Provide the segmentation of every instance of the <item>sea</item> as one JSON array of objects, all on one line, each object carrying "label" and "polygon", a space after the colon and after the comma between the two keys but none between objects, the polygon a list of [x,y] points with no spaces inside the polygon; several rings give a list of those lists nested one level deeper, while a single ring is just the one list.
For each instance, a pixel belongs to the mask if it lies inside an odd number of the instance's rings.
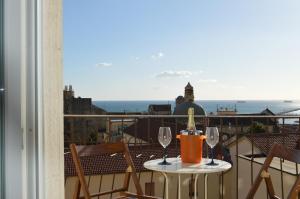
[{"label": "sea", "polygon": [[[293,114],[300,115],[300,107],[300,100],[199,100],[194,102],[202,106],[207,113],[215,113],[217,110],[217,108],[221,108],[236,109],[239,114],[259,113],[267,108],[271,110],[275,114],[292,111],[288,114]],[[171,104],[172,110],[174,110],[175,106],[175,101],[161,100],[147,100],[143,101],[93,101],[93,104],[109,112],[147,112],[149,104]]]}]

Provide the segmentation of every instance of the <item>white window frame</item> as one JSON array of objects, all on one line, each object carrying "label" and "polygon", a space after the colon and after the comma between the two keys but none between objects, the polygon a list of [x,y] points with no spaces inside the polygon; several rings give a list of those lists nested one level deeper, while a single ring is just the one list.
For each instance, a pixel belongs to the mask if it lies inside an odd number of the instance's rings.
[{"label": "white window frame", "polygon": [[3,46],[4,48],[3,41],[4,43],[3,36],[3,15],[4,17],[3,10],[4,10],[3,5],[3,0],[0,0],[0,198],[4,198],[5,191],[4,182],[4,172],[5,174],[4,167],[4,94],[5,90],[4,83],[4,62],[3,57],[4,59],[3,52]]},{"label": "white window frame", "polygon": [[4,38],[5,82],[7,87],[7,91],[5,97],[5,113],[6,117],[5,124],[5,198],[37,199],[64,198],[64,160],[63,129],[63,95],[62,40],[62,0],[4,0]]}]

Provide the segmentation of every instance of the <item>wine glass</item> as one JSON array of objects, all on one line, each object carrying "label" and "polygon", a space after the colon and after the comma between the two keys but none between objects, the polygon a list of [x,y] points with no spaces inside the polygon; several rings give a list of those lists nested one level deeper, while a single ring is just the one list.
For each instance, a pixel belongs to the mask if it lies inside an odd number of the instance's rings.
[{"label": "wine glass", "polygon": [[164,150],[163,162],[160,162],[159,165],[169,165],[172,163],[167,162],[166,159],[167,154],[166,151],[166,147],[170,144],[172,137],[171,131],[170,127],[161,127],[159,128],[158,139],[159,143],[163,146]]},{"label": "wine glass", "polygon": [[211,147],[211,154],[212,158],[211,162],[206,165],[208,165],[215,166],[213,165],[218,165],[218,164],[214,162],[213,158],[214,156],[213,149],[215,145],[219,142],[219,135],[218,128],[216,127],[206,127],[206,140],[207,144]]}]

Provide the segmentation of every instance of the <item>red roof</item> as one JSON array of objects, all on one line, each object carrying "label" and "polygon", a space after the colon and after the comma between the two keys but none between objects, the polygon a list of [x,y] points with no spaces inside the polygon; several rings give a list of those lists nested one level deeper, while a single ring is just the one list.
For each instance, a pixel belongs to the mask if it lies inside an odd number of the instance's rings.
[{"label": "red roof", "polygon": [[257,147],[266,155],[268,154],[273,144],[276,143],[284,145],[287,148],[292,149],[296,149],[296,147],[297,143],[300,138],[300,134],[292,133],[287,134],[283,133],[279,134],[274,134],[264,133],[262,134],[256,134],[252,136],[250,135],[245,136],[247,137],[251,142],[253,138],[253,144]]},{"label": "red roof", "polygon": [[[128,167],[124,158],[122,154],[111,155],[107,154],[108,155],[101,155],[81,157],[80,159],[82,164],[85,175],[94,175],[107,174],[120,173],[124,173]],[[162,158],[163,154],[163,147],[144,147],[139,146],[137,147],[130,147],[129,149],[137,172],[146,171],[146,170],[143,166],[144,162],[149,161],[147,160]],[[65,158],[65,177],[72,176],[76,176],[75,166],[73,162],[72,157],[70,153],[66,153],[64,158]],[[174,148],[167,148],[168,157],[176,157],[181,153]]]}]

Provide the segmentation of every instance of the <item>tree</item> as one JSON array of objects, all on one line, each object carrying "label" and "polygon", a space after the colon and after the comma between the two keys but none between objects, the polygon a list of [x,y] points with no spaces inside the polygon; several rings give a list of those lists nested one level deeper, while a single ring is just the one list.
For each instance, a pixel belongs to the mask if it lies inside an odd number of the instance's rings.
[{"label": "tree", "polygon": [[265,128],[263,124],[259,122],[254,122],[250,127],[248,131],[249,133],[253,132],[251,133],[264,133],[266,132]]}]

